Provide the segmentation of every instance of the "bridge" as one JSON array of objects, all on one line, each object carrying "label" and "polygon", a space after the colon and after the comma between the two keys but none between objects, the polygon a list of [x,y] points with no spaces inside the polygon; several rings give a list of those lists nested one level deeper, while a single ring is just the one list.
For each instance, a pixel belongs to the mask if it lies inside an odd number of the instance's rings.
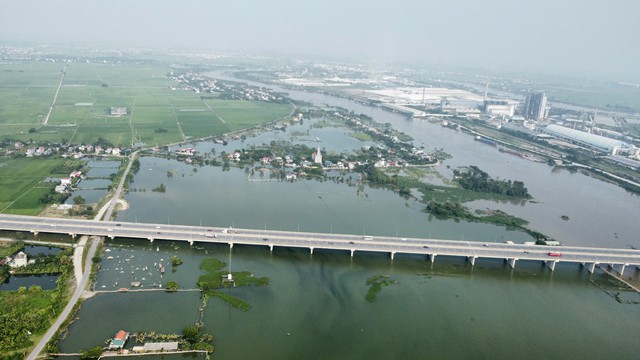
[{"label": "bridge", "polygon": [[626,267],[633,266],[640,268],[640,250],[561,246],[547,246],[433,239],[392,237],[265,230],[141,223],[83,220],[0,214],[0,229],[10,231],[62,234],[73,236],[91,235],[113,238],[118,237],[140,239],[148,241],[161,240],[184,241],[190,244],[199,243],[211,243],[226,244],[232,247],[236,245],[248,245],[268,247],[271,252],[276,247],[301,248],[308,249],[312,255],[315,249],[343,250],[350,253],[352,258],[356,252],[378,252],[390,254],[392,261],[396,254],[415,254],[424,255],[434,262],[437,256],[465,257],[471,265],[475,265],[476,259],[502,259],[514,268],[519,260],[541,261],[553,271],[558,263],[563,262],[580,264],[592,273],[598,264],[609,266],[622,275]]}]

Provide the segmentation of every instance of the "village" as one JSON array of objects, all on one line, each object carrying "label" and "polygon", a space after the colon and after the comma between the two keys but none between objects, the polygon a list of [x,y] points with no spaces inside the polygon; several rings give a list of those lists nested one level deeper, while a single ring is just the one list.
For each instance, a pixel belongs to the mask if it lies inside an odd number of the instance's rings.
[{"label": "village", "polygon": [[227,82],[216,79],[212,79],[201,74],[189,72],[179,74],[172,72],[167,76],[179,84],[171,87],[171,90],[178,90],[191,91],[195,93],[210,93],[208,94],[218,93],[218,99],[235,100],[246,100],[251,101],[255,100],[280,103],[289,101],[287,97],[282,94],[279,94],[265,88],[252,87],[245,84]]},{"label": "village", "polygon": [[[261,131],[282,129],[302,123],[304,118],[310,117],[316,119],[330,120],[343,125],[355,133],[363,134],[377,145],[364,145],[354,153],[336,153],[330,149],[320,147],[321,139],[315,138],[316,146],[312,147],[304,144],[281,141],[272,142],[261,146],[252,145],[231,151],[199,153],[195,147],[181,147],[170,153],[167,148],[153,148],[150,155],[158,156],[167,155],[189,164],[223,166],[223,170],[232,166],[249,169],[252,175],[254,171],[266,171],[281,180],[293,181],[301,177],[322,177],[325,171],[356,172],[363,167],[370,165],[380,169],[414,167],[427,167],[436,166],[449,155],[437,150],[429,153],[422,148],[415,148],[411,142],[411,138],[404,134],[396,132],[387,126],[376,123],[366,116],[349,113],[340,109],[326,110],[314,109],[304,113],[299,113],[282,126],[272,125],[265,127]],[[234,145],[233,141],[246,140],[246,134],[234,134],[212,139],[215,144]]]},{"label": "village", "polygon": [[12,143],[6,142],[0,142],[0,154],[7,156],[19,157],[23,156],[28,157],[37,157],[58,156],[65,158],[81,159],[87,156],[114,156],[118,157],[128,154],[132,151],[130,148],[123,149],[119,147],[102,143],[94,144],[88,144],[74,145],[62,143],[58,144],[47,143],[46,146],[38,144],[34,142],[29,143],[18,141]]}]

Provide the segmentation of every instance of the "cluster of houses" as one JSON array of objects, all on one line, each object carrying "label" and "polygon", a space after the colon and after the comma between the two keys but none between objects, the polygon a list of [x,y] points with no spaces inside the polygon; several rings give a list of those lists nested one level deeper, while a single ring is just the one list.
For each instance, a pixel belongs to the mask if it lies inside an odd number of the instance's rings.
[{"label": "cluster of houses", "polygon": [[171,72],[168,77],[177,82],[178,86],[172,86],[171,90],[182,90],[191,91],[195,93],[221,93],[225,95],[225,98],[241,100],[256,100],[270,102],[279,102],[284,100],[283,97],[273,93],[267,89],[247,86],[246,84],[231,84],[218,80],[206,78],[204,75],[188,72],[180,74],[175,74]]},{"label": "cluster of houses", "polygon": [[58,154],[65,158],[74,158],[78,159],[88,155],[107,156],[121,156],[124,150],[119,147],[95,145],[88,144],[86,145],[70,145],[44,146],[28,146],[24,142],[18,141],[14,143],[14,150],[9,150],[5,151],[5,155],[11,155],[16,152],[23,152],[27,157],[50,156],[48,155]]},{"label": "cluster of houses", "polygon": [[55,191],[59,193],[64,193],[70,190],[73,185],[74,181],[78,181],[83,178],[82,177],[82,172],[77,170],[75,170],[70,173],[69,177],[63,178],[60,179],[60,184],[55,187]]}]

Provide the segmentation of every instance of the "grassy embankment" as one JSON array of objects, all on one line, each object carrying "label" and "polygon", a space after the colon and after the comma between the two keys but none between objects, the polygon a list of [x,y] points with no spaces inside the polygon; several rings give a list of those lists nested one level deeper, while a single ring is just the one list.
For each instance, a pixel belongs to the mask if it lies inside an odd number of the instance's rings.
[{"label": "grassy embankment", "polygon": [[220,291],[224,288],[229,288],[233,286],[265,286],[269,285],[269,278],[265,277],[257,278],[251,273],[247,271],[231,272],[233,276],[233,283],[225,280],[229,271],[223,270],[227,264],[215,258],[207,258],[202,261],[200,267],[205,273],[198,278],[198,287],[204,292],[204,296],[208,298],[217,297],[226,302],[233,307],[247,312],[251,306],[246,302],[229,294],[231,293]]}]

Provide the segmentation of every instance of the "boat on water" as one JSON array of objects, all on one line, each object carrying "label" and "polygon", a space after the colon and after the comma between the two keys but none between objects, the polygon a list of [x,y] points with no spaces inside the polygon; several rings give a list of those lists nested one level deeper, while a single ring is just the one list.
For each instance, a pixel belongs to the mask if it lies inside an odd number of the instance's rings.
[{"label": "boat on water", "polygon": [[497,146],[497,143],[494,141],[479,135],[475,137],[475,140],[486,144],[492,146]]},{"label": "boat on water", "polygon": [[523,154],[520,152],[509,148],[503,147],[498,147],[498,151],[506,153],[520,157],[523,157]]}]

